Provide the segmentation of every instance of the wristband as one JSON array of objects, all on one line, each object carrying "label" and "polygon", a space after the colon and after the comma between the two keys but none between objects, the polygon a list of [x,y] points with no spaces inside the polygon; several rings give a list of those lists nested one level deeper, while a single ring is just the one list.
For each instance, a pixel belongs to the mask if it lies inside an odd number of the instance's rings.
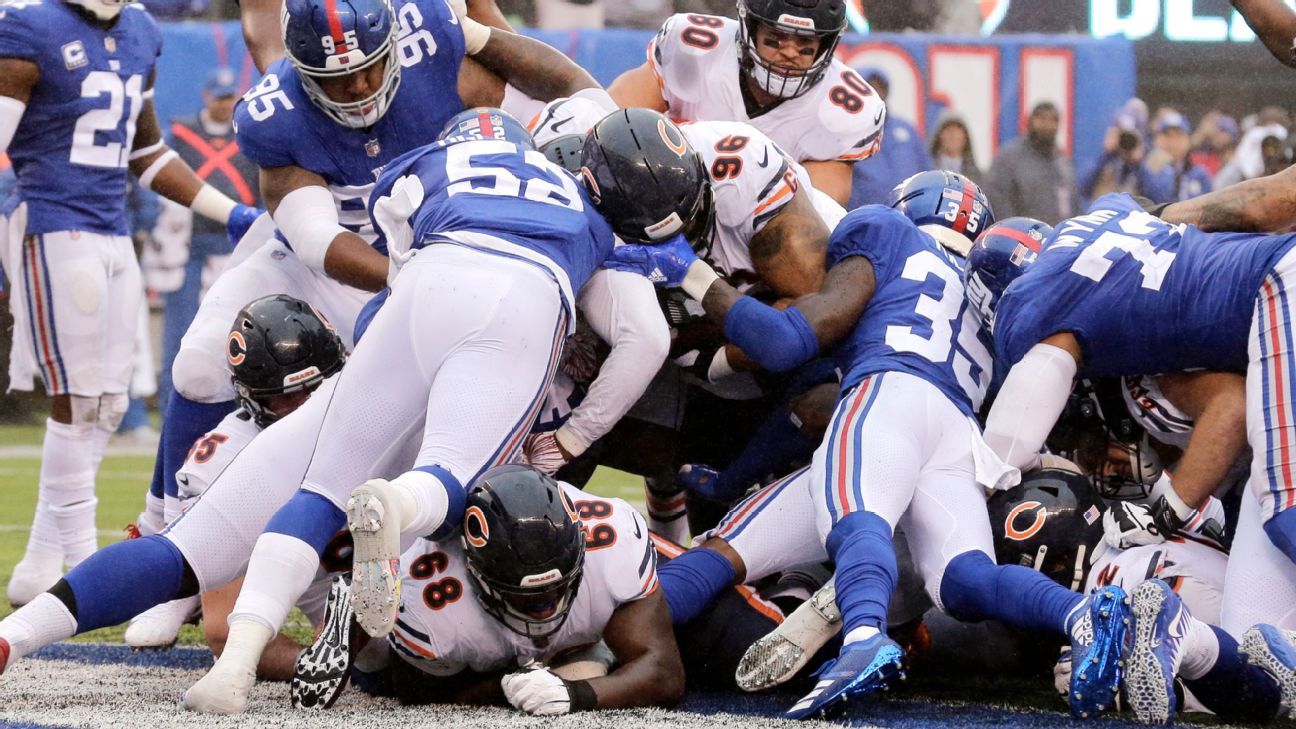
[{"label": "wristband", "polygon": [[196,213],[220,223],[226,223],[237,203],[208,184],[204,184],[193,198],[190,208]]},{"label": "wristband", "polygon": [[479,53],[489,40],[491,32],[490,27],[477,22],[469,17],[465,16],[460,19],[460,24],[463,32],[465,44],[465,55],[471,56]]},{"label": "wristband", "polygon": [[557,442],[573,459],[581,455],[587,450],[588,446],[574,433],[565,425],[563,425],[555,431],[554,437]]},{"label": "wristband", "polygon": [[681,284],[681,288],[692,298],[701,302],[712,284],[721,277],[705,261],[698,259],[691,263]]},{"label": "wristband", "polygon": [[576,681],[564,681],[570,697],[570,712],[591,710],[597,708],[597,694],[586,679]]}]

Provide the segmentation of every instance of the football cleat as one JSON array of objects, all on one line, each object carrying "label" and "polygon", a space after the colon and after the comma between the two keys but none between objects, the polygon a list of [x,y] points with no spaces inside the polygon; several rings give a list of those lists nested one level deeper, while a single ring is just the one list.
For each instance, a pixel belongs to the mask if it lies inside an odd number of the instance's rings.
[{"label": "football cleat", "polygon": [[39,595],[53,587],[62,577],[62,556],[27,555],[15,566],[7,586],[7,596],[13,608],[17,608],[29,603]]},{"label": "football cleat", "polygon": [[1068,701],[1073,715],[1081,719],[1097,716],[1112,706],[1118,697],[1122,674],[1121,662],[1123,657],[1125,639],[1130,620],[1125,590],[1117,586],[1107,586],[1089,595],[1068,617],[1068,632],[1070,636],[1073,662]]},{"label": "football cleat", "polygon": [[385,480],[373,479],[356,488],[347,503],[348,526],[354,541],[354,561],[352,581],[352,599],[357,622],[371,637],[384,638],[395,625],[400,604],[401,582],[399,571],[400,541],[400,525],[394,496],[390,492],[390,485]]},{"label": "football cleat", "polygon": [[821,647],[841,631],[841,613],[835,602],[835,582],[829,581],[796,609],[772,631],[758,640],[748,648],[738,665],[735,678],[739,689],[751,692],[767,689],[787,682],[808,663]]},{"label": "football cleat", "polygon": [[904,654],[903,649],[885,634],[879,634],[867,639],[845,645],[839,657],[825,663],[815,674],[818,681],[812,690],[784,714],[785,718],[797,720],[813,717],[821,717],[844,709],[849,699],[868,696],[887,688],[894,679],[903,678],[902,665]]},{"label": "football cleat", "polygon": [[199,615],[201,611],[201,599],[197,596],[174,600],[156,606],[133,618],[126,629],[124,639],[128,646],[138,649],[164,649],[173,646],[176,642],[182,625]]},{"label": "football cleat", "polygon": [[1178,596],[1162,580],[1147,580],[1137,586],[1130,594],[1133,638],[1128,657],[1125,662],[1123,683],[1126,701],[1140,721],[1146,724],[1168,725],[1173,723],[1177,712],[1177,703],[1174,684],[1182,659],[1184,639],[1192,617]]},{"label": "football cleat", "polygon": [[339,575],[333,582],[326,600],[322,625],[312,644],[301,651],[296,660],[290,691],[291,704],[298,709],[327,709],[338,699],[347,683],[351,661],[350,645],[353,615],[350,581],[347,575]]},{"label": "football cleat", "polygon": [[0,675],[3,674],[7,667],[11,653],[11,647],[8,641],[4,638],[0,638]]},{"label": "football cleat", "polygon": [[241,714],[246,710],[251,689],[255,681],[255,669],[249,670],[235,666],[230,662],[222,663],[219,659],[212,669],[182,695],[181,703],[187,710],[212,714]]},{"label": "football cleat", "polygon": [[1296,631],[1283,630],[1271,625],[1263,624],[1252,627],[1244,634],[1240,650],[1249,664],[1259,667],[1275,679],[1279,686],[1281,695],[1279,716],[1296,716]]}]

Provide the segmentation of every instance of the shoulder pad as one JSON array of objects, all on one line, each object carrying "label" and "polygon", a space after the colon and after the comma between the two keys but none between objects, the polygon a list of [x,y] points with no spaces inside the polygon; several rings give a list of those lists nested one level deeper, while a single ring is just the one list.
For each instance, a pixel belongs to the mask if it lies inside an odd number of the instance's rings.
[{"label": "shoulder pad", "polygon": [[830,67],[815,93],[818,98],[817,117],[820,126],[819,133],[808,136],[805,146],[809,159],[857,161],[870,157],[880,149],[886,116],[885,104],[873,89],[856,72],[836,60]]}]

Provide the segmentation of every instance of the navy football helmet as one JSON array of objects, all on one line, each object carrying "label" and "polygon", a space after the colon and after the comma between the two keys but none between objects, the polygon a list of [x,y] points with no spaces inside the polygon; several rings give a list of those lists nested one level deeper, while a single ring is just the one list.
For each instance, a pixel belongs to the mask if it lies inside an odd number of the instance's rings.
[{"label": "navy football helmet", "polygon": [[966,294],[973,311],[987,331],[993,332],[994,315],[999,301],[1009,284],[1018,278],[1033,264],[1044,245],[1054,233],[1053,227],[1041,221],[1024,217],[1013,217],[992,225],[979,236],[968,254],[964,277]]},{"label": "navy football helmet", "polygon": [[504,465],[486,471],[471,484],[466,497],[462,539],[468,573],[484,611],[517,634],[541,641],[561,629],[573,604],[583,573],[586,536],[573,504],[555,480],[528,465]]},{"label": "navy football helmet", "polygon": [[438,141],[446,145],[469,141],[499,140],[511,142],[526,150],[534,150],[535,146],[533,138],[524,125],[514,117],[501,109],[489,107],[478,107],[465,110],[455,115],[448,121],[438,137]]},{"label": "navy football helmet", "polygon": [[268,405],[269,398],[315,388],[325,379],[341,369],[345,361],[345,347],[331,324],[310,304],[281,293],[252,301],[239,312],[227,340],[227,358],[238,403],[263,429],[279,417]]},{"label": "navy football helmet", "polygon": [[1137,387],[1139,378],[1107,377],[1078,381],[1047,441],[1048,449],[1073,461],[1087,472],[1094,487],[1105,499],[1140,500],[1150,497],[1152,487],[1164,471],[1164,463],[1146,430],[1130,412],[1124,392],[1126,387]]},{"label": "navy football helmet", "polygon": [[892,189],[888,197],[888,205],[900,211],[922,230],[932,236],[944,247],[960,256],[966,256],[977,236],[995,222],[995,217],[989,202],[979,186],[967,177],[955,172],[943,170],[930,170],[913,175]]},{"label": "navy football helmet", "polygon": [[1025,473],[1019,486],[992,495],[986,503],[999,564],[1016,564],[1037,570],[1059,584],[1074,591],[1082,590],[1097,549],[1103,539],[1102,513],[1105,507],[1084,476],[1071,470],[1048,468]]},{"label": "navy football helmet", "polygon": [[709,175],[698,152],[693,148],[677,125],[658,112],[644,108],[628,108],[615,111],[597,123],[587,136],[581,155],[581,176],[594,204],[619,237],[630,243],[659,244],[681,233],[703,256],[709,246],[715,215]]},{"label": "navy football helmet", "polygon": [[[299,73],[303,88],[313,102],[331,118],[345,127],[362,128],[373,125],[384,115],[394,99],[400,80],[397,38],[399,26],[390,0],[285,0],[282,17],[283,38],[287,57]],[[319,85],[320,80],[342,77],[368,68],[384,62],[381,84],[369,97],[354,101],[337,101],[330,98]]]},{"label": "navy football helmet", "polygon": [[[847,24],[845,0],[738,0],[737,9],[739,22],[738,39],[740,68],[764,91],[778,98],[789,99],[803,95],[816,85],[826,72],[834,56],[834,51]],[[761,57],[756,42],[756,28],[761,24],[778,33],[818,38],[820,42],[814,62],[804,70],[776,64]]]}]

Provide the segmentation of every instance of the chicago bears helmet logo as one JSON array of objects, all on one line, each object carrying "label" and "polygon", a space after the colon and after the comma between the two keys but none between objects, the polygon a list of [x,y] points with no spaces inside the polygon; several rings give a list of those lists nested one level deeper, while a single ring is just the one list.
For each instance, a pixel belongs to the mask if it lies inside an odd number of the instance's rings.
[{"label": "chicago bears helmet logo", "polygon": [[235,330],[229,334],[227,342],[227,357],[228,361],[231,366],[238,366],[246,360],[248,349],[247,344],[242,332]]},{"label": "chicago bears helmet logo", "polygon": [[597,206],[601,201],[601,191],[597,182],[593,174],[588,167],[583,166],[580,171],[580,175],[590,196],[593,203]]},{"label": "chicago bears helmet logo", "polygon": [[[1005,520],[1004,531],[1006,538],[1017,541],[1024,541],[1035,535],[1044,527],[1048,514],[1039,501],[1026,501],[1013,508],[1008,514]],[[1018,528],[1017,523],[1019,515],[1028,513],[1034,510],[1034,519],[1022,528]]]},{"label": "chicago bears helmet logo", "polygon": [[[664,119],[658,120],[658,131],[666,146],[676,153],[679,157],[683,158],[688,150],[687,143],[682,134],[674,125],[670,124]],[[671,133],[672,128],[678,136],[678,140],[674,139]]]},{"label": "chicago bears helmet logo", "polygon": [[489,528],[483,512],[479,507],[474,505],[465,510],[464,523],[464,539],[471,547],[480,548],[485,546],[489,538]]}]

